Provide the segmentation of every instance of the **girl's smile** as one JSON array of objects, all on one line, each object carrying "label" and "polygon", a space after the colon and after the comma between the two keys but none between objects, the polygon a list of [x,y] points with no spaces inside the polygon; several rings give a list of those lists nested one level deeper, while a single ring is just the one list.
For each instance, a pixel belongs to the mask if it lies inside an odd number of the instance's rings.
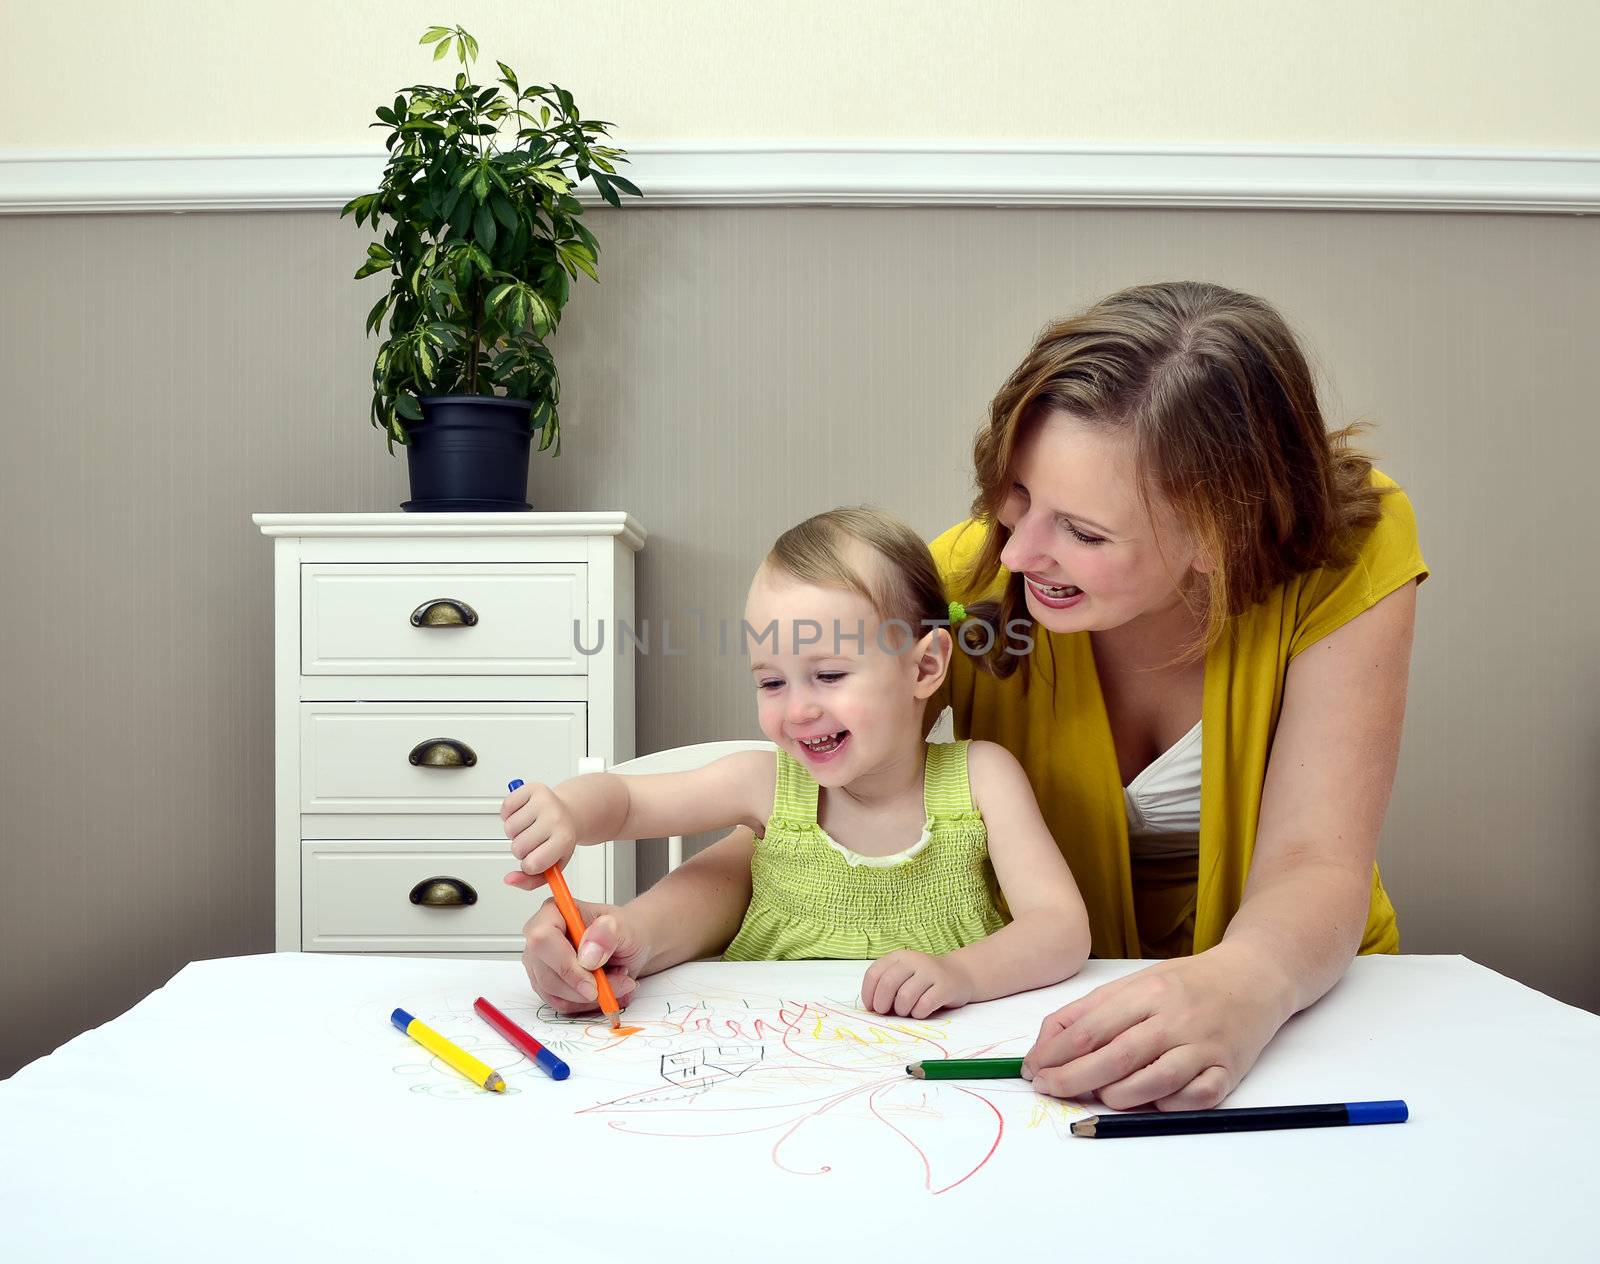
[{"label": "girl's smile", "polygon": [[814,738],[797,738],[802,752],[808,763],[815,765],[826,764],[838,757],[849,740],[850,734],[848,730],[841,730],[833,733]]}]

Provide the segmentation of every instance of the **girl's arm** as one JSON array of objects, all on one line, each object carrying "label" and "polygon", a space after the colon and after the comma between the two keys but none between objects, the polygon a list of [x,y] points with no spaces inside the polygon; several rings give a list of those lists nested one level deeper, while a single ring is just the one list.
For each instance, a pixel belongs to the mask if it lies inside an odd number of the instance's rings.
[{"label": "girl's arm", "polygon": [[540,884],[544,871],[567,860],[575,846],[609,841],[694,834],[741,824],[759,830],[773,795],[776,760],[770,751],[748,751],[732,754],[693,771],[649,775],[587,774],[552,787],[536,784],[522,787],[508,796],[501,807],[504,828],[521,869],[505,878],[508,883],[530,889]]},{"label": "girl's arm", "polygon": [[1397,765],[1415,613],[1415,583],[1408,583],[1300,653],[1289,666],[1282,710],[1267,769],[1255,849],[1243,899],[1220,944],[1195,956],[1167,961],[1104,986],[1048,1017],[1023,1067],[1040,1091],[1070,1098],[1094,1092],[1113,1110],[1153,1103],[1162,1110],[1211,1109],[1233,1090],[1286,1019],[1318,998],[1342,976],[1362,941],[1371,902],[1374,856]]},{"label": "girl's arm", "polygon": [[1083,899],[1039,809],[1026,774],[1011,752],[992,742],[974,741],[969,748],[968,771],[974,802],[985,820],[990,857],[1013,920],[987,938],[936,958],[913,950],[890,953],[873,964],[863,982],[862,999],[868,1009],[920,1018],[941,1009],[1009,995],[1059,982],[1080,970],[1090,951],[1090,929]]},{"label": "girl's arm", "polygon": [[1090,931],[1086,908],[1069,869],[1042,816],[1026,773],[1010,751],[994,743],[975,740],[969,748],[969,778],[974,801],[986,824],[990,857],[1013,920],[989,937],[948,954],[973,980],[973,1001],[991,999],[1056,983],[1078,972],[1090,952]]}]

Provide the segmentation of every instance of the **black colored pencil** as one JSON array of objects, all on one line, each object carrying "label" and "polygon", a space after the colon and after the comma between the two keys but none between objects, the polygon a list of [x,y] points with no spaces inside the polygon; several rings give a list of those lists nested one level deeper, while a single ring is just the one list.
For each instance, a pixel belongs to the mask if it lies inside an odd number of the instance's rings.
[{"label": "black colored pencil", "polygon": [[1409,1113],[1405,1101],[1395,1100],[1253,1108],[1220,1109],[1199,1111],[1139,1112],[1093,1116],[1071,1124],[1074,1136],[1093,1138],[1175,1135],[1406,1122]]}]

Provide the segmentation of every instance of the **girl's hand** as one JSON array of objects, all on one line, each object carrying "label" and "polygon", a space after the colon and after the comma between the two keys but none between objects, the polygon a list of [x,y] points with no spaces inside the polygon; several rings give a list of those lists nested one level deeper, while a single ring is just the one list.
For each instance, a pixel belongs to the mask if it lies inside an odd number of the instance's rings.
[{"label": "girl's hand", "polygon": [[608,905],[577,902],[588,929],[576,951],[568,938],[565,922],[553,901],[548,900],[523,928],[525,944],[523,962],[534,991],[563,1016],[591,1012],[597,1009],[597,988],[591,971],[604,965],[617,1000],[625,1006],[651,953],[638,932],[635,920],[622,909]]},{"label": "girl's hand", "polygon": [[1159,1110],[1212,1109],[1233,1091],[1289,1014],[1274,975],[1226,943],[1197,955],[1163,962],[1098,988],[1047,1017],[1023,1063],[1023,1073],[1039,1092],[1066,1098],[1096,1095],[1108,1108],[1126,1110],[1152,1103]]},{"label": "girl's hand", "polygon": [[865,1008],[877,1013],[924,1018],[941,1009],[953,1009],[967,1004],[973,995],[973,982],[967,971],[949,956],[934,956],[913,950],[899,950],[880,958],[868,970],[863,981],[861,996]]},{"label": "girl's hand", "polygon": [[511,843],[512,852],[520,863],[520,869],[505,876],[508,884],[531,890],[543,884],[545,871],[567,861],[579,840],[578,823],[569,807],[548,785],[535,783],[520,787],[507,796],[501,810],[504,830]]}]

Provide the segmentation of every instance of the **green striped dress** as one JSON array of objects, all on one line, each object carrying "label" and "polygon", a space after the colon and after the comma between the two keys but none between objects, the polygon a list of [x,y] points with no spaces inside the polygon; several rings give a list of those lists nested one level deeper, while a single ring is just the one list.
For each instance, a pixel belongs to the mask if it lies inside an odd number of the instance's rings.
[{"label": "green striped dress", "polygon": [[863,857],[837,844],[818,824],[818,784],[798,761],[779,750],[773,810],[763,838],[756,840],[752,864],[752,899],[740,929],[724,955],[726,960],[873,959],[902,948],[940,955],[980,940],[1004,925],[995,878],[988,857],[986,828],[971,798],[967,767],[968,741],[928,745],[924,775],[924,800],[927,817],[923,838],[909,850],[887,857]]}]

